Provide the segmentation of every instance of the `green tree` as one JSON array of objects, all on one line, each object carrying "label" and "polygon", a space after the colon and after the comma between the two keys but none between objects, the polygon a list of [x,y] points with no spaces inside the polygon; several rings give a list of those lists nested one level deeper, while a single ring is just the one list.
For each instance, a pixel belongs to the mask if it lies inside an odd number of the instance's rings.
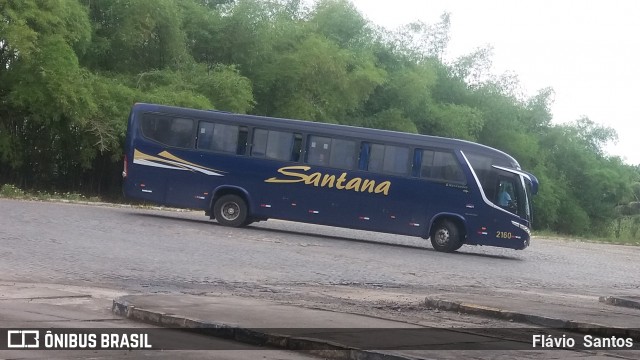
[{"label": "green tree", "polygon": [[368,21],[362,16],[352,3],[346,0],[321,0],[316,3],[314,8],[309,17],[308,22],[314,33],[322,35],[332,42],[342,48],[357,48],[369,42],[370,32],[368,25]]},{"label": "green tree", "polygon": [[421,21],[414,22],[404,26],[397,31],[393,36],[391,41],[395,43],[399,53],[408,56],[418,62],[433,58],[442,59],[450,39],[450,13],[443,13],[440,17],[440,22],[433,24],[427,24]]},{"label": "green tree", "polygon": [[83,63],[94,69],[113,71],[125,73],[134,73],[168,67],[179,67],[182,62],[189,61],[182,24],[181,9],[174,0],[159,0],[155,1],[137,0],[107,0],[97,1],[83,0],[90,10],[90,14],[93,22],[93,39]]},{"label": "green tree", "polygon": [[86,115],[90,112],[94,102],[89,94],[87,81],[88,75],[78,64],[77,55],[85,49],[90,35],[90,27],[85,9],[78,2],[58,0],[47,2],[29,0],[25,1],[0,1],[2,18],[0,29],[0,57],[4,63],[0,65],[0,118],[0,157],[10,169],[17,170],[13,180],[24,185],[47,181],[48,174],[64,171],[64,165],[58,160],[64,157],[66,163],[86,164],[92,152],[90,141],[81,137],[87,129]]},{"label": "green tree", "polygon": [[183,28],[185,33],[187,46],[192,57],[199,63],[206,64],[210,71],[223,59],[219,52],[220,44],[216,43],[220,40],[220,35],[223,31],[222,16],[219,11],[215,10],[217,5],[213,6],[190,1],[182,1],[180,4],[182,8],[183,18]]},{"label": "green tree", "polygon": [[270,85],[269,98],[258,98],[259,102],[274,104],[268,114],[285,117],[294,117],[331,122],[344,122],[348,112],[357,108],[364,102],[377,85],[383,81],[384,73],[376,68],[371,59],[359,59],[347,50],[341,49],[323,37],[315,35],[306,38],[291,51],[281,54],[268,70],[272,76],[273,81]]}]

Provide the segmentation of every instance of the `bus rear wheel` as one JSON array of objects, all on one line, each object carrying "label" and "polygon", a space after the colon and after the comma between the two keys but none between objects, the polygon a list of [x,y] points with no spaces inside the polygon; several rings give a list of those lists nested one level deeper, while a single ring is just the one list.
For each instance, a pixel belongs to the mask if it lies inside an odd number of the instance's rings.
[{"label": "bus rear wheel", "polygon": [[251,221],[249,221],[247,204],[243,198],[236,195],[230,194],[221,196],[214,204],[213,208],[214,216],[218,223],[224,226],[235,227],[240,227],[245,225]]},{"label": "bus rear wheel", "polygon": [[453,252],[459,249],[463,244],[460,231],[456,225],[456,224],[448,220],[442,220],[436,225],[431,235],[431,242],[434,249],[441,252]]}]

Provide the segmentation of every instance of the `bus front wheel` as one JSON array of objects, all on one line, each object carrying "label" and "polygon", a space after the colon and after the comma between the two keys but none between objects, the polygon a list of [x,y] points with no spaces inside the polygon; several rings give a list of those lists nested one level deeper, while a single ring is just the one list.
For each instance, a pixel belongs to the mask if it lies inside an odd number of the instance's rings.
[{"label": "bus front wheel", "polygon": [[431,235],[431,242],[434,249],[441,252],[453,252],[459,249],[463,245],[460,232],[456,224],[448,220],[442,220],[436,225]]},{"label": "bus front wheel", "polygon": [[243,226],[247,224],[248,216],[248,208],[246,203],[242,197],[232,194],[228,194],[220,197],[215,203],[213,209],[215,217],[218,223],[224,226],[237,227]]}]

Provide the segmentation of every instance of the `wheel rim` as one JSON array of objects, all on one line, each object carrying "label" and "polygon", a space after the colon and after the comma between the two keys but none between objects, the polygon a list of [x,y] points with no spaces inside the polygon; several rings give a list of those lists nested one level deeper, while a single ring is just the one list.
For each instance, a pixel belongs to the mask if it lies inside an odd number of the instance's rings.
[{"label": "wheel rim", "polygon": [[225,220],[229,221],[233,221],[237,219],[240,215],[240,208],[238,204],[234,202],[226,202],[221,208],[221,215]]},{"label": "wheel rim", "polygon": [[435,236],[435,240],[438,245],[442,246],[446,245],[449,241],[450,239],[450,235],[448,230],[444,228],[443,228],[436,230]]}]

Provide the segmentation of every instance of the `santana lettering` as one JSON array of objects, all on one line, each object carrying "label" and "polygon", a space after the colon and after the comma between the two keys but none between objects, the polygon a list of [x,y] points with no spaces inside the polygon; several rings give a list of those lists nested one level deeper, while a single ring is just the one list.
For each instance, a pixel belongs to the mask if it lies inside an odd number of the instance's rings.
[{"label": "santana lettering", "polygon": [[297,183],[302,182],[307,185],[311,185],[317,187],[322,187],[335,188],[341,190],[349,190],[357,192],[365,192],[388,195],[391,185],[391,181],[385,181],[378,183],[374,180],[357,177],[347,179],[347,173],[343,172],[340,176],[326,174],[315,172],[307,174],[311,167],[307,166],[289,166],[278,169],[278,172],[288,178],[281,178],[273,177],[264,181],[270,183]]}]

